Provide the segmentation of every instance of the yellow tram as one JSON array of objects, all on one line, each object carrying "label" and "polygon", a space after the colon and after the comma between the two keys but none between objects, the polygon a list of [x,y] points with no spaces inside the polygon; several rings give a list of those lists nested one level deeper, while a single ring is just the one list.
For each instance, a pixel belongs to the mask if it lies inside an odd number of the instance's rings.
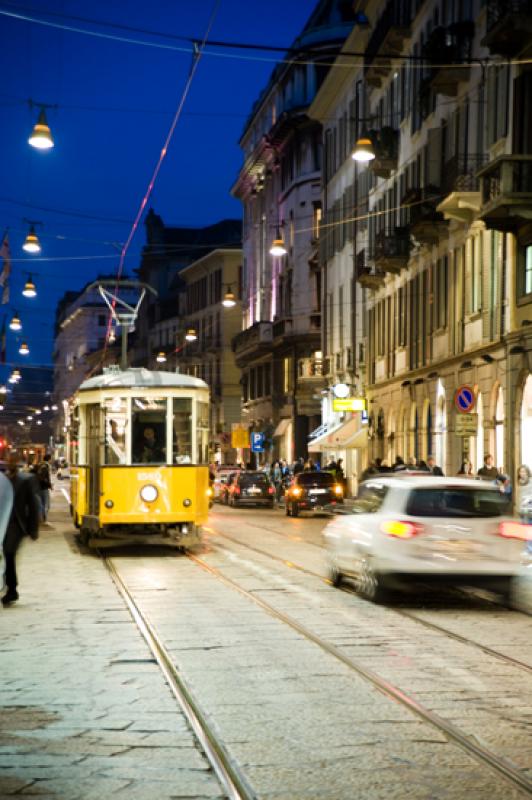
[{"label": "yellow tram", "polygon": [[120,370],[116,367],[104,370],[103,374],[86,380],[80,387],[75,398],[69,429],[69,441],[71,472],[71,507],[74,523],[80,530],[82,541],[94,547],[108,547],[125,543],[161,544],[188,547],[200,541],[201,525],[207,521],[210,494],[208,466],[209,388],[203,381],[188,375],[135,368]]}]

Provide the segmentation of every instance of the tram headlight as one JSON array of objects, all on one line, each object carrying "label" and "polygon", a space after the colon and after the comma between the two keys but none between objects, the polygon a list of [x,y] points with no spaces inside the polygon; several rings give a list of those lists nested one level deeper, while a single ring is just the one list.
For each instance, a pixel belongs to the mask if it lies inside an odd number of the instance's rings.
[{"label": "tram headlight", "polygon": [[189,498],[185,498],[183,501],[183,506],[187,508],[191,506],[192,502]]},{"label": "tram headlight", "polygon": [[140,489],[140,493],[141,499],[145,502],[152,503],[157,499],[158,495],[158,491],[156,487],[150,484],[144,486]]}]

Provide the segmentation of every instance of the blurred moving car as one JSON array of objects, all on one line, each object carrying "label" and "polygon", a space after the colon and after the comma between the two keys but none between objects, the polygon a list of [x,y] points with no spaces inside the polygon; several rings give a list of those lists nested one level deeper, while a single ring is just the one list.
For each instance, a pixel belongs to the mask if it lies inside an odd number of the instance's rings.
[{"label": "blurred moving car", "polygon": [[228,504],[233,507],[248,505],[260,505],[273,508],[274,504],[275,488],[265,473],[257,471],[243,471],[236,475],[232,476],[231,480],[226,486],[226,490],[228,498]]},{"label": "blurred moving car", "polygon": [[285,503],[286,515],[296,517],[302,512],[324,511],[324,507],[332,504],[343,503],[343,486],[336,481],[335,476],[329,472],[321,472],[309,471],[296,474],[292,483],[285,493]]},{"label": "blurred moving car", "polygon": [[532,615],[532,526],[529,522],[528,527],[528,535],[529,539],[521,558],[521,563],[519,571],[512,584],[512,588],[510,602],[512,607],[525,613]]},{"label": "blurred moving car", "polygon": [[498,489],[487,482],[433,477],[406,476],[370,479],[361,485],[354,505],[329,523],[324,532],[328,556],[329,576],[332,583],[337,586],[344,577],[352,578],[357,592],[362,596],[376,602],[384,600],[387,588],[396,588],[417,579],[425,584],[438,582],[447,585],[481,586],[498,592],[509,600],[513,577],[518,574],[523,541],[527,539],[527,526],[508,515],[508,504]]},{"label": "blurred moving car", "polygon": [[215,477],[212,485],[213,491],[213,502],[224,502],[224,488],[228,481],[231,474],[239,472],[235,466],[228,466],[226,467],[221,467],[216,470]]}]

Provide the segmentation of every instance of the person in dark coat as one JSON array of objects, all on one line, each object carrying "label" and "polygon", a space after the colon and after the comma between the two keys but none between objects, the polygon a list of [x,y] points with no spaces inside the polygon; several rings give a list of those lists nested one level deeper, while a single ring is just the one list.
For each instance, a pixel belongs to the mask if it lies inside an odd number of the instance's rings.
[{"label": "person in dark coat", "polygon": [[11,482],[14,494],[13,505],[3,544],[3,550],[5,562],[5,582],[8,590],[2,599],[2,604],[6,607],[18,600],[16,565],[16,554],[23,538],[29,535],[33,540],[38,538],[40,511],[40,505],[35,477],[30,474],[23,475],[19,473],[16,457],[12,456],[9,461],[6,475]]}]

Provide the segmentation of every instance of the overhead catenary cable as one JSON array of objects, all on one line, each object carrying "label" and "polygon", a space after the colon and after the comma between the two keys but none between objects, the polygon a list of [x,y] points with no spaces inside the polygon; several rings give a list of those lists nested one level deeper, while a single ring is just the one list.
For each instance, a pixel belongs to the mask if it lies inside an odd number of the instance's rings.
[{"label": "overhead catenary cable", "polygon": [[[354,53],[339,51],[330,54],[311,51],[316,56],[312,60],[284,58],[280,63],[279,58],[266,56],[255,56],[232,53],[203,50],[202,54],[217,58],[273,63],[295,64],[322,65],[337,69],[351,69],[356,65],[350,58],[360,58],[360,66],[364,66],[365,53]],[[162,43],[130,38],[53,22],[24,14],[16,13],[0,8],[0,15],[43,26],[122,43],[167,50],[186,54],[190,54],[190,47]],[[395,69],[425,69],[429,66],[461,69],[465,63],[482,68],[491,64],[497,66],[506,64],[523,65],[532,63],[532,59],[493,59],[489,57],[478,59],[464,59],[460,62],[442,64],[430,62],[425,58],[408,55],[388,54],[374,54],[373,60],[384,59],[392,64]],[[269,49],[277,49],[272,46],[248,45],[248,49],[264,50]],[[231,48],[235,43],[217,43],[217,46]],[[348,63],[337,61],[333,64],[331,59],[341,59],[346,58]],[[198,40],[191,38],[189,42],[198,47]],[[289,52],[290,48],[282,47],[281,52]],[[299,49],[291,52],[300,53]]]}]

